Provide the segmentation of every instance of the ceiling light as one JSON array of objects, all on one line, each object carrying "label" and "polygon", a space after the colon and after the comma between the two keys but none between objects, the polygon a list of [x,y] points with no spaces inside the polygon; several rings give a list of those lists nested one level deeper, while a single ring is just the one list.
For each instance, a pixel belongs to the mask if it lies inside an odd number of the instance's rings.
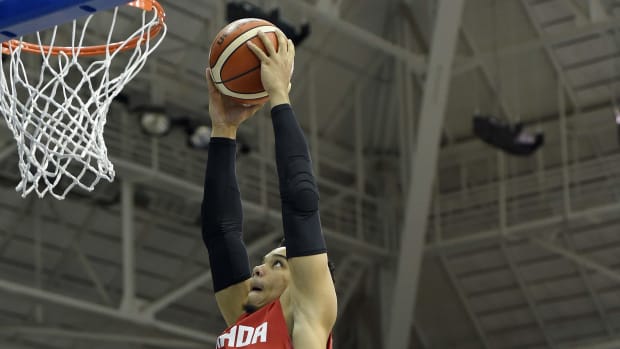
[{"label": "ceiling light", "polygon": [[160,137],[166,135],[171,129],[172,123],[170,118],[163,107],[152,107],[141,107],[136,110],[140,117],[140,124],[142,131],[151,136]]},{"label": "ceiling light", "polygon": [[192,148],[197,149],[208,149],[209,144],[211,137],[211,127],[204,125],[199,125],[199,126],[187,128],[188,139],[188,143]]}]

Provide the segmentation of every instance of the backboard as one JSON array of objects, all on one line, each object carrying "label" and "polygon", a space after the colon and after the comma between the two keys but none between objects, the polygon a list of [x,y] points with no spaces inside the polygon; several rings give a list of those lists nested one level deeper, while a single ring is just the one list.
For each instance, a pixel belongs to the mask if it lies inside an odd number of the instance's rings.
[{"label": "backboard", "polygon": [[41,30],[53,27],[55,25],[65,23],[77,18],[102,10],[110,9],[121,4],[128,3],[128,0],[0,0],[0,42],[2,42]]},{"label": "backboard", "polygon": [[[148,57],[161,43],[166,32],[165,11],[156,0],[99,0],[95,1],[73,0],[0,0],[0,104],[0,112],[17,142],[18,166],[22,179],[15,189],[24,197],[33,191],[41,198],[47,194],[62,200],[74,186],[90,192],[102,178],[112,182],[115,172],[107,154],[103,134],[107,113],[111,102],[144,66]],[[122,15],[135,19],[135,26],[130,21],[125,21],[137,30],[125,30],[117,19]],[[127,8],[126,12],[120,13],[118,7]],[[39,33],[50,29],[50,35]],[[95,40],[85,41],[86,37],[95,37]]]}]

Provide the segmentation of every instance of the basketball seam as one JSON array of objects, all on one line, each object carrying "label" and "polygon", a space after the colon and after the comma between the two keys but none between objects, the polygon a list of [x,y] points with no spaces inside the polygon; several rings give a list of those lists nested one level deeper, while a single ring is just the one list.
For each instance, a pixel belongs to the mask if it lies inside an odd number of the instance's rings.
[{"label": "basketball seam", "polygon": [[[237,45],[235,48],[229,49],[234,46],[232,44],[236,42],[244,42],[255,36],[258,30],[263,30],[266,32],[274,32],[278,29],[272,26],[262,25],[252,28],[251,28],[241,34],[227,45],[227,47],[223,50],[213,66],[211,70],[211,74],[214,81],[218,81],[216,84],[224,94],[230,95],[232,97],[247,99],[255,99],[265,97],[268,95],[265,91],[254,93],[242,93],[231,90],[223,83],[225,83],[239,77],[239,76],[222,81],[221,74],[222,67],[229,58],[242,44]],[[240,76],[255,70],[257,67],[243,73]],[[245,36],[249,36],[249,38],[242,38]]]},{"label": "basketball seam", "polygon": [[260,69],[260,65],[255,67],[254,67],[246,71],[226,80],[215,82],[213,83],[219,84],[226,83],[241,77],[250,73],[258,69]]},{"label": "basketball seam", "polygon": [[[259,65],[248,70],[233,77],[226,80],[222,80],[215,82],[214,80],[214,83],[219,84],[223,84],[231,81],[248,74],[260,68],[260,63],[259,61]],[[225,66],[228,61],[241,46],[242,45],[240,45],[231,52],[221,64],[221,67]],[[234,91],[227,87],[224,87],[228,90],[239,93],[244,93],[242,92]],[[220,73],[220,79],[221,77],[221,68],[219,69]],[[243,33],[244,34],[250,31],[250,30],[247,31]],[[258,92],[254,92],[256,93],[260,93],[260,91]],[[229,44],[227,47],[231,46]],[[219,56],[218,59],[219,61]]]}]

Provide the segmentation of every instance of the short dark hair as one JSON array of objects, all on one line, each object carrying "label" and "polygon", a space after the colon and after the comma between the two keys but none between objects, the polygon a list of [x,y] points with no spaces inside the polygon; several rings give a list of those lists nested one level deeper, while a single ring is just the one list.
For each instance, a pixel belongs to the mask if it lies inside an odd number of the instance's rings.
[{"label": "short dark hair", "polygon": [[[336,283],[335,276],[335,265],[328,257],[328,270],[329,268],[331,278],[335,286]],[[278,246],[279,247],[286,247],[286,243],[285,238],[282,238]]]}]

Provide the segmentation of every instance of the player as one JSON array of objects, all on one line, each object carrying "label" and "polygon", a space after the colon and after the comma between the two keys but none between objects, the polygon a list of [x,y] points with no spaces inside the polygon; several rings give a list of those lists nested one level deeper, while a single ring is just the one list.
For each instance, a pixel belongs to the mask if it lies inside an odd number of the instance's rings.
[{"label": "player", "polygon": [[263,33],[258,33],[266,48],[266,53],[250,43],[248,45],[261,61],[261,76],[264,87],[270,97],[271,115],[275,138],[277,172],[279,177],[285,245],[266,254],[261,264],[250,271],[247,254],[242,239],[242,212],[240,196],[235,174],[236,134],[239,125],[254,114],[261,106],[245,107],[231,102],[216,89],[207,70],[209,86],[209,110],[212,121],[212,135],[209,151],[202,209],[203,239],[209,252],[216,300],[228,327],[217,341],[216,348],[281,349],[287,348],[304,349],[331,349],[331,332],[336,319],[337,303],[335,290],[328,266],[325,242],[321,231],[318,206],[319,196],[312,170],[307,143],[291,108],[288,94],[295,50],[293,43],[277,31],[278,51]]}]

